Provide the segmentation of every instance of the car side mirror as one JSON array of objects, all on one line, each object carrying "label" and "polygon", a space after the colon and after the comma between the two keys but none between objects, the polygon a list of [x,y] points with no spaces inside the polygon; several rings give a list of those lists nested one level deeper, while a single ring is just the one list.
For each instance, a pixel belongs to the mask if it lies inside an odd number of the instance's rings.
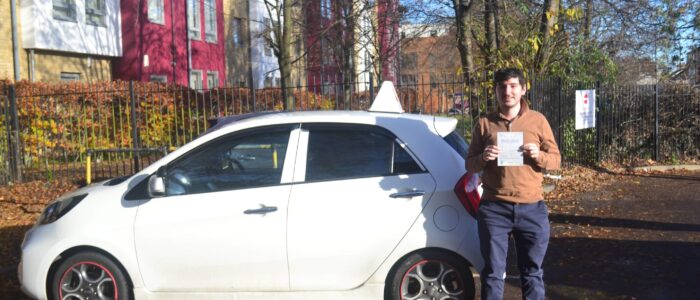
[{"label": "car side mirror", "polygon": [[156,174],[152,175],[149,179],[148,184],[148,193],[151,198],[162,197],[166,195],[165,190],[165,177],[167,173],[166,166],[162,166],[157,170]]}]

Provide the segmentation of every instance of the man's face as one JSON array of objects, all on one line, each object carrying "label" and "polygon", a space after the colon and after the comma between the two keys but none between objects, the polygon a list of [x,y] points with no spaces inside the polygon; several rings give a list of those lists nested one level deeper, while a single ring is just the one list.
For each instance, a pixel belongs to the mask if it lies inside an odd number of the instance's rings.
[{"label": "man's face", "polygon": [[500,106],[503,109],[508,109],[516,106],[519,104],[522,97],[525,94],[526,90],[525,86],[521,85],[517,77],[513,77],[501,82],[497,83],[496,88],[496,96]]}]

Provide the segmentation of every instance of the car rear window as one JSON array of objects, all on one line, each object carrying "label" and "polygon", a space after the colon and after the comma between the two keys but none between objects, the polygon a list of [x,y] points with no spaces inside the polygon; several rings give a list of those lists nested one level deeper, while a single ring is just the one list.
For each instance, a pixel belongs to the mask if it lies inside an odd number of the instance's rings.
[{"label": "car rear window", "polygon": [[468,145],[462,136],[455,130],[443,138],[461,157],[466,158],[466,157],[468,150]]}]

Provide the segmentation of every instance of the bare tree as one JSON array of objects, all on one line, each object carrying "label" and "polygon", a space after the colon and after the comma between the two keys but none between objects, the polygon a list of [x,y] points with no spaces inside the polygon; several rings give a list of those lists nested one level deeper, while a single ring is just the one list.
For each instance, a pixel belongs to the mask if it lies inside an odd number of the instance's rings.
[{"label": "bare tree", "polygon": [[457,29],[457,44],[460,55],[462,70],[462,75],[467,81],[474,71],[474,62],[472,50],[472,41],[470,37],[472,30],[471,17],[473,1],[469,0],[453,0],[453,7],[455,12],[455,16]]}]

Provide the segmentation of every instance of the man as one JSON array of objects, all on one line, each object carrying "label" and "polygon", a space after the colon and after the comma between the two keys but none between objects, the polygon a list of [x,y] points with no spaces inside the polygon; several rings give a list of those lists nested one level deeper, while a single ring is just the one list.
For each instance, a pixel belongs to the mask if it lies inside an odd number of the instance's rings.
[{"label": "man", "polygon": [[[482,171],[483,194],[477,217],[482,254],[485,261],[485,266],[481,273],[482,287],[482,299],[502,299],[503,295],[507,251],[509,235],[513,235],[515,241],[522,288],[523,299],[544,299],[545,292],[542,265],[549,239],[550,232],[547,209],[543,200],[542,170],[558,169],[560,165],[560,154],[549,124],[545,117],[538,112],[529,109],[528,104],[522,98],[526,91],[525,81],[522,71],[512,68],[497,70],[494,76],[495,92],[499,107],[497,111],[491,113],[480,119],[473,132],[467,159],[467,169],[473,172]],[[517,151],[515,163],[511,159],[506,163],[505,154],[512,158],[515,153],[505,153],[506,140],[502,140],[499,148],[498,132],[509,132],[516,138],[521,135],[523,143],[518,149],[522,154],[522,164],[518,162]],[[503,154],[501,163],[498,162],[499,154]]]}]

